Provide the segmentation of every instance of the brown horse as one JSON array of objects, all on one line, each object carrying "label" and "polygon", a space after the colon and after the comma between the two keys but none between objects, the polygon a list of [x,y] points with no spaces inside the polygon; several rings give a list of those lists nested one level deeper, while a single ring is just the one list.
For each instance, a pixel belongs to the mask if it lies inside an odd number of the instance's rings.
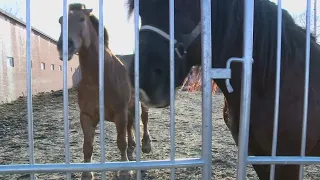
[{"label": "brown horse", "polygon": [[[84,136],[83,151],[85,164],[91,162],[93,148],[94,132],[99,121],[99,50],[98,33],[99,21],[95,16],[91,14],[92,9],[86,9],[84,5],[77,3],[69,5],[68,32],[69,36],[68,41],[68,61],[78,52],[82,78],[77,89],[78,95],[78,101],[80,112],[80,120],[82,129]],[[130,83],[127,70],[121,61],[112,53],[108,47],[108,35],[106,29],[104,29],[105,44],[104,59],[104,83],[106,87],[104,90],[105,97],[104,101],[105,105],[105,120],[116,123],[117,137],[117,145],[121,154],[121,161],[133,160],[132,154],[135,148],[135,141],[132,129],[134,129],[134,101],[133,90]],[[144,133],[142,143],[142,151],[148,154],[151,150],[151,142],[147,124],[148,122],[148,110],[145,106],[141,104],[142,114],[141,114],[144,127]],[[62,60],[62,17],[60,17],[59,22],[61,25],[61,33],[57,44],[57,48],[59,52],[60,59]],[[131,171],[120,171],[120,179],[129,179]],[[90,172],[82,172],[82,179],[93,179],[93,174]],[[128,131],[128,141],[126,137]]]},{"label": "brown horse", "polygon": [[[250,116],[250,124],[248,154],[255,156],[270,156],[272,150],[275,97],[275,88],[277,56],[277,5],[269,0],[256,0],[254,4],[254,30],[252,76]],[[277,152],[277,156],[300,156],[302,134],[304,98],[306,39],[306,31],[296,24],[293,18],[286,10],[282,10],[281,76]],[[140,44],[139,68],[140,80],[139,86],[145,97],[140,98],[149,106],[161,108],[169,105],[170,99],[170,91],[169,40],[161,34],[169,34],[169,0],[141,0],[139,9],[141,20],[141,25],[139,38]],[[243,57],[243,50],[244,0],[215,0],[211,2],[212,34],[212,67],[217,68],[225,68],[227,60],[232,57]],[[176,49],[179,53],[175,54],[175,87],[181,85],[188,71],[192,66],[201,64],[201,27],[199,23],[201,19],[200,0],[175,0],[175,25]],[[308,118],[306,140],[306,156],[320,156],[320,85],[319,81],[320,73],[320,47],[312,35],[310,45],[310,70],[308,106]],[[238,143],[241,99],[242,63],[231,63],[231,84],[234,90],[231,94],[228,90],[224,79],[214,79],[225,96],[224,118],[237,145]],[[275,165],[275,180],[299,180],[299,166],[291,164]],[[266,180],[270,179],[270,165],[253,165],[259,179]],[[130,14],[134,8],[134,0],[128,0]]]},{"label": "brown horse", "polygon": [[[148,128],[148,110],[149,108],[142,102],[140,102],[141,106],[141,117],[143,124],[143,130],[142,147],[142,152],[147,153],[149,153],[151,150],[151,137]],[[132,54],[128,54],[130,55],[117,55],[117,56],[121,61],[127,69],[130,69],[132,64],[134,63],[134,55]],[[133,98],[129,107],[129,119],[133,119],[134,121],[135,111],[134,97]],[[129,159],[132,158],[132,152],[130,151],[133,151],[135,147],[135,142],[133,142],[134,147],[130,148],[129,149],[130,153],[129,153],[131,156],[128,155]],[[133,86],[132,91],[132,96],[134,96],[134,88]],[[128,134],[130,130],[131,132],[131,129],[128,129]]]}]

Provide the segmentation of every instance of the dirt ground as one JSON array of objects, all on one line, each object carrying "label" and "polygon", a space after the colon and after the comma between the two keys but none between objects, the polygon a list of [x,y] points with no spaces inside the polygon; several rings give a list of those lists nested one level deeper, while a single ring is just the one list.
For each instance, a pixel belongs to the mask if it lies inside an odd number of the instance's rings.
[{"label": "dirt ground", "polygon": [[[62,92],[44,93],[33,98],[34,122],[35,156],[36,163],[64,163],[64,148],[63,101]],[[20,163],[23,164],[28,164],[28,156],[26,102],[25,98],[21,98],[13,103],[0,105],[0,116],[1,120],[0,127],[0,165]],[[201,93],[193,93],[177,92],[176,109],[176,158],[189,158],[201,156]],[[213,138],[212,147],[213,170],[212,179],[221,179],[226,180],[235,179],[236,173],[236,164],[237,150],[233,140],[222,118],[222,109],[223,97],[220,93],[213,96]],[[170,155],[169,116],[169,108],[163,109],[149,109],[149,119],[150,132],[153,139],[153,151],[149,154],[142,154],[142,160],[160,159],[169,159]],[[82,162],[82,146],[83,136],[79,121],[79,111],[76,98],[76,94],[74,90],[69,90],[70,145],[71,161],[77,163]],[[119,160],[119,151],[116,146],[115,127],[113,123],[105,122],[106,150],[107,161],[114,161]],[[201,168],[181,168],[176,170],[176,179],[185,180],[194,180],[201,179]],[[149,170],[143,175],[143,179],[154,179],[161,180],[170,179],[170,170],[166,169],[160,169],[158,170]],[[319,167],[309,166],[305,174],[305,179],[320,179],[320,174]],[[50,179],[65,179],[65,175],[61,173],[53,173],[49,174],[36,174],[37,179],[49,180]],[[99,126],[96,131],[95,143],[93,161],[98,162],[100,158],[99,135]],[[29,175],[21,174],[0,174],[0,180],[27,179]],[[258,179],[251,166],[247,167],[247,179]],[[81,173],[72,173],[73,179],[79,179]],[[107,179],[111,179],[113,172],[107,172]],[[100,173],[96,173],[97,180],[100,176]]]}]

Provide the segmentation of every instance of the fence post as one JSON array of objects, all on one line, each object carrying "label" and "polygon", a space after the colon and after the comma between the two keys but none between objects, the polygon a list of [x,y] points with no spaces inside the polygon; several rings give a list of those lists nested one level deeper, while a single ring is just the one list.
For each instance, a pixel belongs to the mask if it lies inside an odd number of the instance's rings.
[{"label": "fence post", "polygon": [[212,68],[212,49],[211,26],[211,0],[201,0],[201,24],[202,28],[201,35],[201,42],[202,50],[201,54],[202,60],[202,157],[204,161],[204,165],[202,169],[202,180],[211,180],[212,172],[212,112],[212,89],[211,76],[210,72]]}]

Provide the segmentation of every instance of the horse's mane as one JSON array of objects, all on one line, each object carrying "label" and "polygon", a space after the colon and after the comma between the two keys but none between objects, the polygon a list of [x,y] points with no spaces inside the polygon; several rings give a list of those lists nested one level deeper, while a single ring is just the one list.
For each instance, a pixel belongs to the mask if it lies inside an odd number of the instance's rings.
[{"label": "horse's mane", "polygon": [[[99,21],[97,17],[92,14],[89,17],[91,22],[93,26],[96,31],[97,35],[99,34]],[[84,9],[87,7],[84,4],[80,3],[72,3],[74,4],[69,4],[69,10],[79,10]],[[109,48],[109,38],[108,33],[105,27],[104,28],[104,43],[107,48]]]},{"label": "horse's mane", "polygon": [[134,8],[134,0],[129,0],[127,1],[128,9],[128,17],[130,17],[133,12]]},{"label": "horse's mane", "polygon": [[[159,5],[167,7],[169,7],[169,0],[140,0],[139,2],[140,10],[142,6],[143,7],[145,11],[146,9],[154,13],[155,11],[156,13],[156,9],[160,9],[159,8]],[[199,8],[199,2],[193,0],[175,0],[174,3],[175,3],[175,7],[181,7],[184,9],[188,9],[189,14],[191,9],[192,12],[195,8],[195,4],[197,9],[198,6]],[[127,10],[128,18],[133,14],[134,8],[134,0],[129,0],[127,1],[127,5],[128,11]],[[198,17],[201,14],[197,15],[193,14]],[[158,3],[163,3],[161,4]],[[152,8],[149,7],[154,7]],[[190,13],[195,13],[193,12]],[[194,3],[196,2],[196,4]],[[157,6],[158,8],[156,8]],[[140,12],[141,14],[141,11]]]},{"label": "horse's mane", "polygon": [[[268,0],[256,0],[254,6],[254,24],[253,59],[254,57],[253,70],[254,76],[252,80],[253,87],[260,96],[264,96],[268,92],[274,92],[276,75],[277,41],[277,10],[278,6],[275,3]],[[212,19],[214,26],[212,27],[213,45],[213,58],[226,60],[232,56],[242,57],[243,38],[244,8],[244,0],[236,0],[222,1],[217,1],[212,1]],[[284,75],[287,70],[293,67],[299,67],[303,68],[305,60],[306,44],[306,30],[296,24],[293,18],[284,8],[282,11],[282,26],[281,49],[281,67],[280,72],[281,76]],[[319,54],[319,46],[314,35],[310,33],[311,39],[311,60],[315,53]],[[219,64],[219,66],[224,66],[224,64]],[[225,62],[221,60],[220,62]]]},{"label": "horse's mane", "polygon": [[[257,92],[262,96],[269,91],[274,91],[276,74],[277,42],[277,9],[278,7],[275,3],[268,0],[259,0],[255,2],[254,32],[253,56],[254,60],[253,66],[253,70],[257,78],[253,78]],[[293,18],[284,8],[282,11],[282,26],[281,49],[281,69],[280,71],[281,75],[286,74],[285,70],[294,67],[299,67],[303,68],[305,62],[306,44],[306,30],[296,24]],[[316,42],[316,37],[312,34],[310,34],[310,54],[319,52],[319,46]],[[240,10],[238,15],[242,15],[241,19],[243,19],[243,1],[241,1],[241,6],[235,7],[234,11]],[[234,23],[236,19],[230,17],[228,27],[224,29],[235,27],[230,23]],[[223,53],[227,54],[227,49],[225,49]],[[238,40],[236,44],[240,44]],[[309,58],[313,58],[312,54]]]},{"label": "horse's mane", "polygon": [[[276,71],[277,41],[277,5],[269,0],[255,0],[254,27],[254,33],[253,56],[254,59],[253,68],[255,75],[253,82],[257,91],[262,95],[269,90],[274,90]],[[243,36],[244,10],[244,0],[217,0],[211,2],[212,8],[212,35],[214,40],[212,45],[213,47],[213,59],[221,59],[215,62],[214,66],[225,67],[225,60],[233,56],[242,56]],[[306,30],[295,23],[294,19],[284,8],[282,11],[282,19],[281,74],[289,67],[304,64],[305,58],[306,34]],[[140,0],[140,5],[144,10],[149,9],[154,6],[159,6],[168,2],[168,0]],[[192,1],[195,6],[196,0],[175,0],[180,6],[175,5],[176,9],[184,10],[190,8],[190,2]],[[311,38],[311,58],[315,55],[320,53],[320,49],[313,34],[310,34]],[[129,16],[133,13],[134,7],[134,0],[128,0],[128,12]],[[201,10],[198,8],[197,13]],[[182,1],[187,3],[183,4]]]}]

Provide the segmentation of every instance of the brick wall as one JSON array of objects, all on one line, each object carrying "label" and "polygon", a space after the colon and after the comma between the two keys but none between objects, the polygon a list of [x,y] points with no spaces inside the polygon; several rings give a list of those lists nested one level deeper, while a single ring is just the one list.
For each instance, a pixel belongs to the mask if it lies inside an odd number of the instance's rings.
[{"label": "brick wall", "polygon": [[[13,19],[1,13],[0,14],[0,28],[1,26],[0,36],[0,103],[9,102],[16,99],[20,96],[26,95],[27,90],[26,79],[26,33],[24,24]],[[31,53],[32,65],[32,82],[33,94],[41,92],[47,92],[53,90],[58,90],[63,88],[63,62],[58,57],[55,40],[37,31],[32,31]],[[68,86],[71,87],[77,84],[80,79],[80,75],[78,57],[74,55],[73,59],[68,62]]]}]

